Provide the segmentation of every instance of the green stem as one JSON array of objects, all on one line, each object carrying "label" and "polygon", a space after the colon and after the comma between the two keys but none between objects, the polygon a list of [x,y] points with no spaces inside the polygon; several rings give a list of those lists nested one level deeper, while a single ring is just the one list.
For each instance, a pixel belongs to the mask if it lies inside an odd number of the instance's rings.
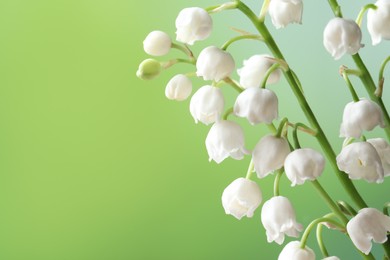
[{"label": "green stem", "polygon": [[390,60],[390,56],[386,58],[381,65],[379,73],[378,86],[376,92],[375,90],[375,94],[376,96],[381,98],[383,93],[384,77],[383,75],[384,73],[385,68],[387,64]]},{"label": "green stem", "polygon": [[241,40],[248,39],[263,41],[263,39],[260,35],[250,34],[248,35],[243,35],[237,36],[232,38],[226,42],[225,42],[221,48],[222,50],[226,51],[229,46],[233,43]]},{"label": "green stem", "polygon": [[337,201],[337,203],[339,207],[344,213],[348,215],[353,216],[357,215],[357,211],[354,208],[344,201]]},{"label": "green stem", "polygon": [[185,63],[189,64],[194,65],[196,64],[196,60],[194,59],[172,59],[174,60],[165,61],[167,62],[162,62],[161,65],[163,69],[167,69],[176,64],[181,63]]},{"label": "green stem", "polygon": [[319,247],[324,257],[325,258],[329,256],[329,254],[324,243],[322,235],[323,227],[323,226],[320,222],[318,225],[317,223],[316,236],[318,244]]},{"label": "green stem", "polygon": [[280,64],[278,63],[274,63],[266,72],[264,76],[260,85],[261,88],[265,88],[267,81],[270,76],[274,71],[280,67]]},{"label": "green stem", "polygon": [[360,100],[347,74],[344,70],[342,73],[342,75],[348,87],[354,101],[357,102]]},{"label": "green stem", "polygon": [[299,142],[297,130],[298,128],[298,124],[295,124],[293,131],[293,138],[295,149],[300,149],[301,147]]},{"label": "green stem", "polygon": [[254,163],[252,158],[248,167],[247,173],[245,178],[249,180],[251,179],[251,176],[253,172],[254,167]]},{"label": "green stem", "polygon": [[385,204],[383,208],[383,213],[388,216],[389,216],[389,214],[388,210],[390,207],[390,202],[389,202]]},{"label": "green stem", "polygon": [[239,93],[243,92],[245,90],[241,87],[240,87],[238,83],[232,79],[228,77],[227,79],[226,77],[223,81],[231,86]]},{"label": "green stem", "polygon": [[281,138],[279,137],[281,137],[286,124],[288,121],[288,120],[286,117],[282,119],[276,132],[275,137]]},{"label": "green stem", "polygon": [[264,0],[263,3],[259,16],[259,21],[264,22],[266,14],[267,14],[268,8],[270,1],[271,0]]},{"label": "green stem", "polygon": [[276,176],[275,175],[274,186],[274,196],[279,196],[280,194],[280,188],[279,190],[280,185],[279,185],[281,177],[283,173],[284,169],[282,168],[278,170]]},{"label": "green stem", "polygon": [[233,107],[230,108],[224,113],[223,118],[225,120],[227,120],[229,115],[233,113]]},{"label": "green stem", "polygon": [[185,54],[190,58],[194,58],[194,56],[192,52],[188,47],[188,46],[175,43],[172,43],[171,48],[173,48],[177,49],[181,51]]},{"label": "green stem", "polygon": [[356,23],[361,27],[362,20],[365,12],[369,9],[373,9],[376,10],[377,8],[377,6],[373,4],[368,4],[363,7],[362,8],[358,15],[357,20],[356,18]]}]

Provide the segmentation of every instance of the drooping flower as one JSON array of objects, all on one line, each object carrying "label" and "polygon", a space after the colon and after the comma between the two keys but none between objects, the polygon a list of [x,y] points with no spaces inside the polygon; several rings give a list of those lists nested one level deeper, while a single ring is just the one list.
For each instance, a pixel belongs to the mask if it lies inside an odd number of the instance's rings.
[{"label": "drooping flower", "polygon": [[272,0],[269,5],[268,12],[271,18],[273,24],[277,29],[285,27],[291,23],[297,23],[301,24],[303,8],[303,4],[301,0]]},{"label": "drooping flower", "polygon": [[208,12],[201,8],[197,7],[189,7],[191,8],[186,8],[180,11],[175,23],[177,29],[176,33],[177,37],[176,36],[177,41],[192,45],[196,41],[203,40],[207,38],[211,34],[213,26],[213,22],[211,17]]},{"label": "drooping flower", "polygon": [[190,79],[186,76],[182,74],[178,74],[173,77],[168,83],[165,90],[165,94],[168,99],[173,100],[182,101],[188,98],[192,91],[192,83]]},{"label": "drooping flower", "polygon": [[[259,87],[265,75],[268,70],[275,62],[271,56],[267,55],[252,55],[248,60],[244,60],[244,66],[237,71],[240,77],[240,85],[244,87],[244,88]],[[267,81],[267,84],[272,84],[278,82],[280,78],[281,73],[279,69],[273,71]]]},{"label": "drooping flower", "polygon": [[340,260],[338,257],[334,256],[330,256],[330,257],[323,258],[322,260]]},{"label": "drooping flower", "polygon": [[143,47],[145,52],[150,55],[157,56],[162,56],[166,54],[170,51],[172,44],[172,43],[171,39],[167,33],[160,31],[151,31],[147,36],[143,42]]},{"label": "drooping flower", "polygon": [[239,117],[246,117],[251,124],[253,125],[261,123],[265,123],[269,124],[278,117],[278,99],[275,93],[269,89],[257,88],[248,88],[238,95],[234,105],[234,114]]},{"label": "drooping flower", "polygon": [[218,48],[214,46],[209,46],[201,51],[197,60],[196,65],[197,70],[196,72],[197,76],[201,77],[205,80],[210,80],[219,81],[224,79],[230,76],[233,71],[235,67],[235,63],[233,58],[231,54]]},{"label": "drooping flower", "polygon": [[255,170],[259,178],[263,178],[274,171],[279,169],[283,167],[285,159],[290,152],[290,148],[288,143],[286,139],[282,137],[276,137],[272,135],[267,135],[260,140],[256,145],[252,153],[252,157],[254,165]]},{"label": "drooping flower", "polygon": [[367,28],[371,36],[373,46],[380,43],[382,39],[386,40],[390,40],[390,1],[386,0],[379,0],[374,4],[377,6],[377,10],[369,9],[367,15]]},{"label": "drooping flower", "polygon": [[221,89],[208,85],[207,85],[198,89],[194,94],[191,99],[190,104],[190,112],[194,119],[197,124],[199,121],[207,125],[216,121],[220,116],[223,112],[224,108],[224,99]]},{"label": "drooping flower", "polygon": [[302,232],[302,225],[296,222],[296,218],[294,209],[290,201],[286,197],[280,196],[276,196],[265,202],[262,208],[261,215],[261,220],[263,225],[266,230],[267,240],[270,243],[274,241],[280,245],[284,242],[285,235],[292,237],[298,237],[301,230]]},{"label": "drooping flower", "polygon": [[363,45],[361,43],[362,35],[360,27],[356,23],[355,21],[343,18],[335,17],[329,21],[325,28],[323,35],[323,43],[326,49],[332,56],[336,60],[340,59],[345,53],[351,54],[352,55],[356,54]]},{"label": "drooping flower", "polygon": [[350,102],[345,106],[343,114],[343,118],[340,129],[340,137],[349,137],[360,138],[363,131],[370,131],[379,125],[379,126],[384,127],[383,114],[381,109],[378,104],[370,100],[365,99],[361,99],[357,102]]},{"label": "drooping flower", "polygon": [[390,146],[388,142],[385,139],[381,138],[372,138],[374,139],[369,139],[366,141],[373,145],[377,152],[381,160],[382,166],[384,170],[384,176],[390,176]]},{"label": "drooping flower", "polygon": [[216,122],[211,128],[207,136],[206,141],[206,146],[210,161],[213,160],[217,163],[221,163],[225,158],[231,157],[234,159],[239,160],[243,159],[245,154],[249,154],[249,152],[244,146],[245,142],[244,135],[242,128],[237,123],[230,121],[225,120],[221,120]]},{"label": "drooping flower", "polygon": [[313,250],[307,246],[303,249],[300,246],[300,242],[298,241],[291,241],[285,246],[279,255],[278,260],[315,260],[315,254]]},{"label": "drooping flower", "polygon": [[367,142],[359,142],[350,144],[343,148],[340,154],[336,157],[338,168],[348,174],[350,179],[363,179],[370,183],[373,182],[379,183],[383,182],[384,172],[379,154],[371,143]]},{"label": "drooping flower", "polygon": [[159,75],[163,69],[161,64],[159,61],[152,59],[146,59],[140,63],[139,67],[136,73],[137,77],[143,80],[149,80],[153,79]]},{"label": "drooping flower", "polygon": [[295,150],[289,154],[285,160],[284,166],[286,175],[291,182],[292,182],[291,186],[303,184],[307,180],[311,181],[317,179],[322,173],[324,169],[325,165],[325,160],[322,154],[310,148],[303,148]]},{"label": "drooping flower", "polygon": [[378,210],[374,208],[364,208],[359,211],[357,215],[350,220],[347,225],[347,231],[352,241],[357,248],[361,251],[367,255],[370,253],[372,247],[371,240],[377,243],[383,243],[387,241],[387,232],[390,232],[390,218]]}]

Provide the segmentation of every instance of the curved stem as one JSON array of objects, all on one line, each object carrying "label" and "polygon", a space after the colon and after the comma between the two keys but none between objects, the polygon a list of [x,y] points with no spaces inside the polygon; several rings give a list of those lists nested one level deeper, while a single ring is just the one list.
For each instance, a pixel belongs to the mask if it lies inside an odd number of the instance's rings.
[{"label": "curved stem", "polygon": [[298,130],[298,124],[295,124],[293,132],[293,138],[295,149],[300,149],[301,147],[299,141],[297,131],[298,133],[297,128]]},{"label": "curved stem", "polygon": [[281,137],[286,124],[288,121],[288,120],[285,116],[281,121],[278,128],[276,133],[275,136],[276,137],[280,138]]},{"label": "curved stem", "polygon": [[263,88],[265,88],[267,81],[270,76],[274,71],[280,67],[280,64],[278,63],[274,63],[266,72],[263,78],[261,84],[260,82],[260,87]]},{"label": "curved stem", "polygon": [[383,76],[385,68],[387,64],[390,60],[390,56],[383,61],[383,62],[380,68],[379,74],[378,85],[378,86],[375,92],[375,95],[379,97],[382,97],[383,92],[384,78]]},{"label": "curved stem", "polygon": [[248,39],[263,41],[263,38],[259,35],[254,34],[250,34],[248,35],[243,35],[237,36],[232,38],[226,42],[225,42],[221,48],[222,50],[226,51],[227,49],[231,44],[241,40]]},{"label": "curved stem", "polygon": [[276,176],[275,175],[274,186],[274,196],[279,196],[280,192],[279,186],[280,180],[284,170],[283,168],[282,168],[278,170]]},{"label": "curved stem", "polygon": [[251,178],[252,172],[253,174],[254,164],[253,160],[252,158],[248,167],[247,173],[245,178],[250,180]]},{"label": "curved stem", "polygon": [[171,48],[173,48],[177,49],[181,51],[185,54],[190,58],[194,58],[194,56],[192,52],[187,45],[184,45],[184,46],[180,44],[174,43],[172,43]]},{"label": "curved stem", "polygon": [[240,93],[243,92],[244,89],[239,86],[239,84],[232,79],[230,78],[225,78],[223,81],[228,84],[232,86],[236,91]]},{"label": "curved stem", "polygon": [[349,216],[353,216],[357,215],[357,212],[354,208],[344,201],[337,201],[337,203],[340,209],[346,214],[351,215]]},{"label": "curved stem", "polygon": [[223,118],[225,120],[227,120],[229,115],[233,113],[233,107],[230,108],[224,113]]},{"label": "curved stem", "polygon": [[373,4],[368,4],[363,7],[362,8],[358,15],[357,20],[356,18],[356,23],[361,27],[362,20],[365,12],[369,9],[373,9],[376,10],[377,8],[377,6]]},{"label": "curved stem", "polygon": [[316,236],[318,244],[319,247],[324,257],[325,258],[329,256],[329,254],[324,243],[322,235],[323,227],[323,226],[320,222],[318,225],[317,223]]},{"label": "curved stem", "polygon": [[358,102],[359,100],[359,98],[346,72],[344,71],[343,70],[342,75],[348,87],[352,97],[355,102]]}]

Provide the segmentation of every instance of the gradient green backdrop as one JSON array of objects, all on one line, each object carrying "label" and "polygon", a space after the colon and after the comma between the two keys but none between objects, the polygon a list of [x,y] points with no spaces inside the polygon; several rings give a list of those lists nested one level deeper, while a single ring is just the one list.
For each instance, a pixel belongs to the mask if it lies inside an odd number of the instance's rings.
[{"label": "gradient green backdrop", "polygon": [[[167,100],[164,95],[165,84],[175,73],[194,71],[189,65],[176,67],[153,81],[145,82],[134,77],[138,64],[148,56],[142,51],[142,40],[151,31],[157,29],[166,31],[174,38],[174,18],[182,8],[195,5],[204,7],[221,2],[214,0],[190,1],[74,0],[0,0],[0,260],[99,260],[154,259],[275,259],[282,247],[267,243],[258,210],[253,218],[239,221],[224,213],[220,200],[223,189],[234,179],[245,175],[249,157],[242,161],[226,160],[220,165],[209,163],[204,142],[209,127],[194,124],[188,110],[188,101],[179,103]],[[350,101],[346,87],[337,73],[340,64],[352,65],[348,56],[335,63],[322,46],[322,29],[332,15],[326,1],[306,1],[302,26],[294,25],[278,31],[270,27],[287,59],[300,77],[308,99],[338,153],[341,142],[338,132],[343,106]],[[298,220],[305,224],[329,211],[309,184],[293,188],[283,179],[281,193],[290,197],[297,210]],[[220,45],[235,33],[230,30],[231,26],[254,32],[253,28],[241,14],[231,11],[215,15],[215,29],[210,39],[195,46],[195,52],[210,44]],[[280,116],[287,116],[293,121],[305,121],[284,78],[279,84],[271,87],[280,97]],[[363,42],[367,45],[361,52],[370,70],[377,72],[380,62],[390,53],[388,41],[373,49],[365,28]],[[369,204],[378,207],[390,199],[388,182],[380,186],[356,182]],[[339,255],[344,259],[353,259],[357,256],[350,243],[341,235],[325,230],[330,252]],[[243,42],[230,48],[239,68],[243,60],[253,54],[268,53],[264,45],[253,42]],[[335,198],[348,200],[328,166],[320,180]],[[245,129],[249,150],[267,130],[264,126],[250,127],[246,120],[238,120]],[[361,4],[343,0],[344,14],[355,18]],[[273,177],[258,181],[266,200],[271,196]],[[310,137],[303,137],[303,146],[318,147]],[[231,89],[225,89],[226,98],[232,103],[236,94]],[[248,4],[258,11],[261,1],[247,0]],[[359,93],[365,95],[359,82],[354,80]],[[180,56],[180,52],[172,51],[168,58]],[[313,239],[308,245],[319,252]],[[194,80],[195,89],[204,83]],[[389,100],[389,91],[385,91],[385,103]],[[383,135],[380,130],[367,136]],[[380,247],[375,247],[377,256],[381,254]]]}]

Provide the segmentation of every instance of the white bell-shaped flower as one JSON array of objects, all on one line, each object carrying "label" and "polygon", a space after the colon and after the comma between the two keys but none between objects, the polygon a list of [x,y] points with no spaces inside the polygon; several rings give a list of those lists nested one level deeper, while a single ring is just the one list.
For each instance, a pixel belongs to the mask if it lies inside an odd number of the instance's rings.
[{"label": "white bell-shaped flower", "polygon": [[191,8],[186,8],[181,11],[180,12],[175,22],[177,30],[176,33],[177,37],[176,38],[177,41],[192,45],[196,41],[203,40],[207,38],[211,34],[213,26],[213,22],[211,17],[208,12],[201,8],[197,7],[189,7]]},{"label": "white bell-shaped flower", "polygon": [[384,171],[382,165],[380,157],[373,145],[367,142],[358,142],[347,145],[343,148],[340,154],[336,157],[338,168],[348,174],[350,179],[363,179],[370,183],[373,182],[379,183],[383,182],[384,175]]},{"label": "white bell-shaped flower", "polygon": [[361,251],[367,255],[370,253],[372,247],[371,240],[377,243],[383,243],[387,241],[387,232],[390,232],[390,218],[378,210],[374,208],[364,208],[359,211],[357,215],[350,220],[347,225],[347,231],[352,241],[357,248]]},{"label": "white bell-shaped flower", "polygon": [[341,259],[335,256],[331,256],[329,257],[324,258],[321,260],[339,260]]},{"label": "white bell-shaped flower", "polygon": [[[259,87],[265,75],[268,70],[275,62],[271,56],[267,55],[252,55],[248,60],[244,60],[244,66],[237,71],[240,77],[240,85],[244,87],[244,88]],[[267,80],[267,84],[272,84],[278,82],[280,78],[281,74],[280,69],[276,69],[278,70],[273,71]]]},{"label": "white bell-shaped flower", "polygon": [[192,91],[192,83],[190,79],[186,76],[182,74],[178,74],[173,77],[168,83],[165,90],[165,94],[168,99],[173,100],[182,101],[188,98]]},{"label": "white bell-shaped flower", "polygon": [[335,60],[339,59],[346,53],[353,55],[357,53],[360,48],[365,45],[361,44],[362,35],[360,27],[357,25],[355,21],[343,18],[335,17],[329,21],[325,28],[323,35],[323,43],[327,51],[332,55]]},{"label": "white bell-shaped flower", "polygon": [[252,157],[254,165],[254,168],[259,178],[263,178],[274,171],[279,169],[283,167],[285,159],[290,152],[290,148],[288,143],[286,139],[282,137],[276,137],[272,135],[267,135],[260,140],[256,145],[252,153]]},{"label": "white bell-shaped flower", "polygon": [[243,159],[245,154],[249,154],[248,150],[244,148],[245,142],[244,133],[241,127],[237,123],[230,121],[225,120],[221,120],[216,122],[211,128],[207,136],[205,141],[207,150],[209,157],[209,161],[213,160],[217,163],[221,163],[222,161],[230,156],[234,159],[239,160]]},{"label": "white bell-shaped flower", "polygon": [[279,255],[278,260],[315,260],[315,254],[313,250],[307,246],[303,249],[300,246],[300,242],[298,241],[291,241],[285,246]]},{"label": "white bell-shaped flower", "polygon": [[248,88],[238,95],[234,105],[234,114],[239,117],[243,117],[247,118],[249,122],[253,125],[264,123],[269,124],[278,117],[278,99],[275,93],[269,89],[257,88]]},{"label": "white bell-shaped flower", "polygon": [[290,201],[286,197],[280,196],[276,196],[265,202],[262,208],[261,215],[261,220],[263,225],[266,230],[267,240],[270,243],[274,241],[280,245],[284,242],[285,235],[292,237],[298,237],[301,230],[302,232],[302,225],[296,222],[296,218],[294,209]]},{"label": "white bell-shaped flower", "polygon": [[277,29],[286,27],[289,23],[297,23],[301,24],[303,8],[303,4],[301,0],[272,0],[269,5],[268,12],[271,18],[272,23]]},{"label": "white bell-shaped flower", "polygon": [[229,186],[227,186],[223,192],[222,197],[222,203],[226,214],[229,214],[240,220],[243,216],[252,217],[254,212],[260,204],[262,200],[262,194],[260,189],[256,182],[250,180],[245,178],[238,178],[232,182]]},{"label": "white bell-shaped flower", "polygon": [[366,141],[373,145],[377,152],[381,160],[382,166],[384,170],[384,176],[390,176],[390,146],[388,142],[385,139],[381,138],[372,138],[374,139],[369,139]]},{"label": "white bell-shaped flower", "polygon": [[381,109],[378,104],[370,100],[365,99],[361,99],[357,102],[350,102],[345,106],[343,114],[343,118],[340,129],[340,137],[347,137],[360,138],[363,131],[370,131],[379,125],[379,126],[384,127],[383,114]]},{"label": "white bell-shaped flower", "polygon": [[215,122],[220,116],[224,110],[224,98],[222,92],[219,88],[207,85],[198,89],[194,94],[191,99],[190,104],[190,112],[194,119],[197,124],[199,121],[207,125]]},{"label": "white bell-shaped flower", "polygon": [[373,46],[380,43],[382,39],[386,40],[390,40],[390,1],[386,0],[380,0],[375,3],[377,10],[369,9],[367,15],[367,28],[371,36]]},{"label": "white bell-shaped flower", "polygon": [[162,56],[166,54],[170,51],[172,44],[171,38],[170,37],[167,33],[160,31],[152,31],[152,32],[148,34],[143,43],[144,50],[147,54],[155,56]]},{"label": "white bell-shaped flower", "polygon": [[322,154],[310,148],[303,148],[295,150],[289,154],[285,160],[284,166],[286,175],[291,182],[292,182],[291,186],[303,184],[307,180],[311,181],[317,179],[322,173],[324,169],[325,165],[325,159]]},{"label": "white bell-shaped flower", "polygon": [[218,48],[214,46],[209,46],[201,51],[197,60],[196,65],[197,70],[196,72],[197,76],[201,77],[205,80],[210,80],[219,81],[224,79],[230,76],[233,71],[235,67],[235,63],[233,58],[231,54]]}]

